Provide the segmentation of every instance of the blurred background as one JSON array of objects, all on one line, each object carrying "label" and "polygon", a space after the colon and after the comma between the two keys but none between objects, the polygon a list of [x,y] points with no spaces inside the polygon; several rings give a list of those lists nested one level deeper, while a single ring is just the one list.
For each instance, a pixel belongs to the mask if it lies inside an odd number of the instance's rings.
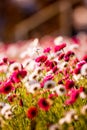
[{"label": "blurred background", "polygon": [[34,38],[36,37],[40,38],[46,35],[55,36],[61,35],[64,36],[73,36],[79,33],[79,32],[83,32],[87,33],[87,0],[0,0],[0,41],[9,42],[15,42],[19,40],[26,40],[30,38]]}]

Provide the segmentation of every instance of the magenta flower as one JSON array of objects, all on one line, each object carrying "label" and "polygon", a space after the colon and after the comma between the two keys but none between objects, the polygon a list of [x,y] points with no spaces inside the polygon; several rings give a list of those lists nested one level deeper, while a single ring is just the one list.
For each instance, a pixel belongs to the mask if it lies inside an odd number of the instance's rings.
[{"label": "magenta flower", "polygon": [[67,105],[72,105],[74,102],[75,104],[75,102],[77,99],[79,95],[79,90],[77,89],[71,89],[69,96],[70,96],[70,99],[66,100],[65,103]]},{"label": "magenta flower", "polygon": [[65,87],[66,89],[70,89],[75,86],[73,85],[75,84],[73,80],[71,80],[67,79],[65,83]]},{"label": "magenta flower", "polygon": [[80,44],[80,40],[76,37],[72,37],[72,41],[76,44]]},{"label": "magenta flower", "polygon": [[54,66],[52,70],[54,74],[55,73],[58,71],[58,67],[56,65],[55,68]]},{"label": "magenta flower", "polygon": [[51,75],[47,75],[44,79],[45,82],[49,80],[53,79],[53,75],[49,74]]},{"label": "magenta flower", "polygon": [[73,51],[69,51],[64,55],[69,57],[74,55],[74,52]]},{"label": "magenta flower", "polygon": [[87,56],[86,54],[83,58],[83,60],[87,62]]},{"label": "magenta flower", "polygon": [[81,67],[87,62],[83,60],[77,63],[77,67],[81,68]]},{"label": "magenta flower", "polygon": [[12,82],[16,83],[20,82],[22,78],[24,78],[27,74],[28,73],[24,70],[19,70],[21,71],[17,70],[19,71],[14,71],[10,78]]},{"label": "magenta flower", "polygon": [[62,43],[62,44],[55,46],[54,51],[55,52],[59,51],[66,47],[66,43]]},{"label": "magenta flower", "polygon": [[49,53],[51,50],[50,46],[49,48],[48,46],[45,50],[44,48],[44,53]]},{"label": "magenta flower", "polygon": [[47,60],[47,56],[43,55],[38,57],[34,60],[37,62],[42,62],[42,63],[46,61]]},{"label": "magenta flower", "polygon": [[62,60],[63,59],[65,54],[63,53],[62,53],[58,56],[58,60]]},{"label": "magenta flower", "polygon": [[57,65],[57,62],[55,61],[51,61],[49,66],[51,70],[52,69]]},{"label": "magenta flower", "polygon": [[78,67],[74,69],[74,74],[79,74],[80,72],[80,67]]},{"label": "magenta flower", "polygon": [[7,64],[8,60],[8,58],[6,57],[3,58],[3,63]]},{"label": "magenta flower", "polygon": [[45,65],[47,67],[49,67],[51,63],[51,61],[50,60],[46,60]]},{"label": "magenta flower", "polygon": [[50,105],[48,101],[47,102],[46,98],[40,98],[38,102],[38,105],[42,110],[47,111],[50,109]]}]

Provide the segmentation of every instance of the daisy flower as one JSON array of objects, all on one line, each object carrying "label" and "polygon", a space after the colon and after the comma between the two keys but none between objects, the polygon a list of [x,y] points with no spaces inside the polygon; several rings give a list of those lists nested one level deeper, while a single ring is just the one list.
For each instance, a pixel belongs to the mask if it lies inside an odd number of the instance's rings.
[{"label": "daisy flower", "polygon": [[4,117],[6,119],[12,119],[13,115],[11,111],[12,110],[9,110],[5,112]]},{"label": "daisy flower", "polygon": [[45,90],[46,89],[50,89],[55,87],[55,82],[53,80],[49,80],[45,82],[44,85]]},{"label": "daisy flower", "polygon": [[60,84],[61,85],[56,86],[52,89],[50,90],[53,92],[59,95],[60,96],[64,95],[66,93],[65,86]]},{"label": "daisy flower", "polygon": [[33,94],[38,90],[41,88],[39,83],[36,82],[36,83],[29,85],[26,87],[27,91],[28,92]]},{"label": "daisy flower", "polygon": [[46,98],[41,98],[38,100],[38,104],[39,108],[45,111],[48,111],[50,109],[50,105]]},{"label": "daisy flower", "polygon": [[15,89],[11,81],[6,81],[8,82],[4,82],[4,85],[3,83],[1,88],[0,86],[0,93],[5,94],[7,94],[14,90],[15,90]]},{"label": "daisy flower", "polygon": [[35,106],[31,106],[28,110],[27,113],[27,117],[30,119],[34,119],[37,115],[38,111],[36,107]]},{"label": "daisy flower", "polygon": [[9,66],[9,71],[12,72],[16,70],[21,70],[22,69],[22,65],[20,63],[16,62],[15,62]]},{"label": "daisy flower", "polygon": [[83,65],[82,64],[81,71],[81,75],[83,76],[87,76],[87,63]]},{"label": "daisy flower", "polygon": [[5,115],[6,112],[11,110],[11,106],[9,104],[5,103],[4,107],[2,108],[0,113],[2,114],[0,115]]},{"label": "daisy flower", "polygon": [[85,115],[87,114],[87,104],[83,106],[80,111],[81,111],[82,114]]}]

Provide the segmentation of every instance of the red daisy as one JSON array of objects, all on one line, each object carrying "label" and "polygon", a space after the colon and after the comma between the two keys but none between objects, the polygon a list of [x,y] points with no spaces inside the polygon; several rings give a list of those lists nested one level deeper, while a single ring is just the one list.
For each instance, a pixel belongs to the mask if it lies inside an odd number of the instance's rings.
[{"label": "red daisy", "polygon": [[30,119],[32,119],[36,117],[37,113],[37,108],[34,106],[33,106],[29,108],[27,112],[27,117]]},{"label": "red daisy", "polygon": [[39,98],[38,105],[42,110],[48,111],[50,107],[50,105],[48,101],[47,102],[46,98],[41,98],[40,100]]},{"label": "red daisy", "polygon": [[3,82],[5,83],[1,86],[3,87],[0,87],[0,93],[5,94],[7,94],[15,89],[10,81],[6,82]]},{"label": "red daisy", "polygon": [[10,78],[11,78],[11,81],[15,83],[16,83],[20,82],[22,78],[24,78],[27,74],[28,73],[24,70],[19,70],[21,71],[17,70],[19,71],[14,71]]}]

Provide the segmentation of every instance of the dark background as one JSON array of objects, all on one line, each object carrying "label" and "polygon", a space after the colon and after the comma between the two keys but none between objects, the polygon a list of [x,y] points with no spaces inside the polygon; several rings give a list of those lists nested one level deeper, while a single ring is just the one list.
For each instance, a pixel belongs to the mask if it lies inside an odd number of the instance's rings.
[{"label": "dark background", "polygon": [[0,0],[0,41],[8,42],[12,42],[17,41],[21,39],[21,40],[38,37],[39,38],[44,36],[45,35],[55,36],[58,35],[64,35],[71,36],[76,35],[79,31],[87,32],[87,0]]}]

